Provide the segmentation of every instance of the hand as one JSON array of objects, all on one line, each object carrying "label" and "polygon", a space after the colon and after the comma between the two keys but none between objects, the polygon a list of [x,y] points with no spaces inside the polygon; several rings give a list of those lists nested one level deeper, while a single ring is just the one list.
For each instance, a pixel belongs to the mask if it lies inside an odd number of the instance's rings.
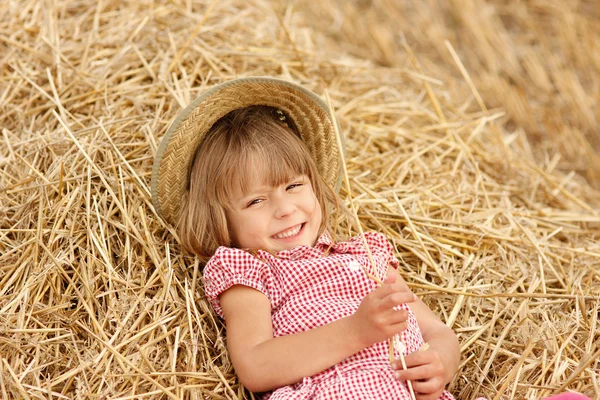
[{"label": "hand", "polygon": [[408,288],[402,280],[398,281],[396,270],[390,270],[383,285],[375,289],[364,298],[352,318],[354,322],[355,330],[361,343],[366,347],[385,340],[406,329],[408,316],[408,311],[404,310],[395,310],[394,307],[404,303],[409,303],[415,301],[416,297]]},{"label": "hand", "polygon": [[447,382],[445,379],[446,373],[444,364],[438,352],[432,349],[424,351],[417,351],[404,356],[407,369],[404,371],[400,359],[397,359],[391,366],[396,370],[395,375],[397,380],[405,381],[410,379],[417,400],[434,400],[439,398],[443,391]]}]

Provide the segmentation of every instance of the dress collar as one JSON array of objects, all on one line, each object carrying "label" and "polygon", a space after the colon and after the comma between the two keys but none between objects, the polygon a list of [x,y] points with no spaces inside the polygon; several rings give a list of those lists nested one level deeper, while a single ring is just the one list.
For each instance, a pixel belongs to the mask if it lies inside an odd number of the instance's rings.
[{"label": "dress collar", "polygon": [[328,233],[324,232],[318,239],[314,246],[301,245],[293,248],[280,251],[275,254],[276,258],[287,260],[297,260],[302,258],[315,257],[320,257],[331,247],[330,252],[334,251],[337,253],[347,253],[351,246],[350,242],[354,239],[345,242],[333,243],[332,239]]}]

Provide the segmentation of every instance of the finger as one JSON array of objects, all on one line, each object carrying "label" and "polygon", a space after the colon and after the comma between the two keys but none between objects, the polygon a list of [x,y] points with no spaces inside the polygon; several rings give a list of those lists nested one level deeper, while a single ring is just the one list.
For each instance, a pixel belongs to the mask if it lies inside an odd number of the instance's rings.
[{"label": "finger", "polygon": [[414,302],[416,300],[416,296],[411,292],[393,292],[388,294],[380,300],[380,305],[381,303],[382,308],[390,308],[398,306],[403,304],[410,303]]},{"label": "finger", "polygon": [[394,283],[390,284],[395,292],[409,292],[411,291],[406,282],[402,279],[400,275],[396,273],[394,273],[397,278]]},{"label": "finger", "polygon": [[394,330],[394,325],[402,324],[406,325],[399,331],[403,331],[406,327],[408,322],[408,311],[404,310],[400,310],[388,309],[390,310],[378,311],[374,313],[373,320],[382,326],[386,326],[390,327],[390,329]]},{"label": "finger", "polygon": [[400,333],[407,329],[408,325],[406,316],[400,313],[398,315],[397,311],[394,311],[394,314],[388,317],[388,326],[390,326],[390,330],[392,330],[395,334]]},{"label": "finger", "polygon": [[426,394],[416,393],[416,400],[438,400],[442,393],[443,393],[443,389],[439,391],[434,393]]},{"label": "finger", "polygon": [[407,367],[407,369],[398,369],[395,373],[396,379],[405,381],[408,380],[412,381],[421,380],[426,380],[430,379],[435,376],[429,367],[430,363],[429,364],[416,367]]},{"label": "finger", "polygon": [[405,362],[408,368],[415,367],[428,364],[433,361],[433,356],[431,352],[423,351],[417,351],[409,354],[405,356]]},{"label": "finger", "polygon": [[391,325],[399,323],[403,323],[408,321],[408,310],[388,308],[376,307],[372,309],[371,319],[382,324],[387,325]]},{"label": "finger", "polygon": [[397,291],[407,291],[409,290],[407,285],[398,272],[398,271],[390,267],[386,274],[386,278],[384,281],[385,284],[392,284]]},{"label": "finger", "polygon": [[392,268],[388,268],[388,270],[386,274],[386,277],[384,281],[384,284],[391,284],[395,283],[397,279],[397,275],[396,271]]},{"label": "finger", "polygon": [[386,322],[386,325],[390,327],[390,331],[394,331],[395,333],[399,333],[405,330],[408,326],[408,319],[407,312],[403,310],[392,310],[388,312],[383,316]]},{"label": "finger", "polygon": [[[430,380],[418,381],[411,381],[414,391],[419,393],[423,395],[429,395],[438,393],[442,392],[444,388],[441,379],[428,379]],[[437,399],[437,397],[434,398]]]},{"label": "finger", "polygon": [[394,277],[394,285],[399,287],[400,290],[409,290],[406,282],[402,277],[398,270],[394,269],[395,268],[389,267],[387,273],[389,276],[393,275]]},{"label": "finger", "polygon": [[416,295],[407,288],[402,287],[397,285],[387,284],[387,283],[371,291],[368,296],[374,299],[381,301],[386,299],[390,296],[394,296],[392,298],[387,300],[393,302],[390,304],[384,304],[383,307],[392,307],[400,304],[407,303],[411,303],[417,300]]},{"label": "finger", "polygon": [[384,284],[380,286],[375,289],[369,294],[378,299],[382,299],[388,296],[393,293],[397,292],[397,288],[396,290],[393,285],[385,283]]}]

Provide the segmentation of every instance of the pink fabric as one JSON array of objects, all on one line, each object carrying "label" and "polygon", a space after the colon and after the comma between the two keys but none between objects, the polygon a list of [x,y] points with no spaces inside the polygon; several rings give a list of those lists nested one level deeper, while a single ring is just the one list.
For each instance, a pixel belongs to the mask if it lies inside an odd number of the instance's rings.
[{"label": "pink fabric", "polygon": [[[220,247],[204,269],[205,290],[207,297],[218,314],[223,317],[218,296],[233,285],[239,284],[251,287],[265,294],[271,302],[274,337],[292,334],[327,324],[354,313],[365,296],[377,286],[367,275],[360,266],[370,266],[367,253],[360,237],[356,237],[344,242],[333,244],[327,235],[322,235],[314,247],[302,246],[280,252],[276,256],[259,250],[256,257],[240,249]],[[328,399],[387,399],[409,400],[410,395],[405,382],[395,381],[389,361],[388,342],[381,342],[364,349],[332,367],[311,377],[306,377],[299,383],[283,387],[264,395],[263,399],[275,400]],[[377,270],[368,272],[383,278],[389,264],[397,269],[398,263],[393,254],[393,248],[387,239],[379,233],[371,232],[365,234]],[[415,316],[405,303],[402,308],[409,311],[408,328],[401,334],[406,347],[404,355],[418,350],[424,344]],[[446,391],[438,399],[450,400],[455,398]],[[327,249],[332,244],[329,255],[324,256]]]},{"label": "pink fabric", "polygon": [[544,400],[591,400],[590,398],[584,395],[576,393],[564,393],[556,395],[543,399]]}]

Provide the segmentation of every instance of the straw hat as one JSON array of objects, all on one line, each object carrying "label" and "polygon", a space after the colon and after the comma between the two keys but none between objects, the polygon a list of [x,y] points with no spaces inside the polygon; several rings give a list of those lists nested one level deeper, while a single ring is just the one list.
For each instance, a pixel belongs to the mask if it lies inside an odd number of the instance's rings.
[{"label": "straw hat", "polygon": [[292,82],[268,77],[249,77],[231,80],[213,87],[203,93],[184,109],[172,123],[162,140],[154,160],[151,182],[151,189],[153,204],[158,214],[172,225],[176,224],[183,195],[187,191],[190,166],[196,148],[215,122],[233,110],[253,105],[262,105],[274,107],[280,110],[292,119],[309,151],[315,160],[321,175],[328,185],[337,190],[341,181],[341,164],[334,125],[338,123],[323,100],[314,93]]}]

